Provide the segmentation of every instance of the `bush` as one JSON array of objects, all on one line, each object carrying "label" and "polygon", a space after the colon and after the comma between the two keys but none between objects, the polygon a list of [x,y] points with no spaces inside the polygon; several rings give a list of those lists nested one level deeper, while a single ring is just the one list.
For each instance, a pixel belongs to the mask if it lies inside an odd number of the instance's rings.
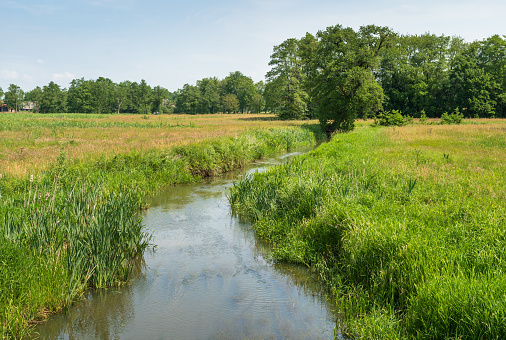
[{"label": "bush", "polygon": [[459,108],[456,108],[453,113],[449,114],[446,111],[442,114],[440,123],[443,124],[459,124],[461,123],[464,116],[463,115],[460,111]]},{"label": "bush", "polygon": [[386,126],[402,126],[407,124],[412,121],[412,118],[408,116],[403,116],[401,112],[402,111],[394,110],[392,110],[388,111],[381,112],[374,118],[376,126],[377,125]]}]

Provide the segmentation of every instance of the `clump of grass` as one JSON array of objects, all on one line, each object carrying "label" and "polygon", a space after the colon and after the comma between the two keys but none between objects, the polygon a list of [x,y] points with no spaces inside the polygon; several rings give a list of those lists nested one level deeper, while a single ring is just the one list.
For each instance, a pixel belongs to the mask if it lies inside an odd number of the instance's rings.
[{"label": "clump of grass", "polygon": [[[356,338],[503,338],[506,333],[506,306],[503,302],[506,240],[506,203],[504,191],[506,184],[506,150],[498,146],[490,146],[490,151],[484,154],[479,146],[485,132],[490,139],[502,131],[499,124],[492,126],[408,126],[396,129],[373,129],[364,127],[352,133],[335,135],[332,140],[309,153],[265,173],[251,175],[234,184],[229,193],[229,200],[237,213],[254,221],[256,233],[274,246],[273,257],[279,260],[301,263],[312,267],[328,285],[345,317],[342,326],[343,331]],[[452,158],[440,157],[451,152]]]}]

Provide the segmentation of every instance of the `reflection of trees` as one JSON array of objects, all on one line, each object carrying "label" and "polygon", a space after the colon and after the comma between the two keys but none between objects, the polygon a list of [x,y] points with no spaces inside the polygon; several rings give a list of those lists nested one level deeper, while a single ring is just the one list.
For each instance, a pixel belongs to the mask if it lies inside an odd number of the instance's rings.
[{"label": "reflection of trees", "polygon": [[141,285],[146,279],[144,275],[145,263],[143,258],[139,258],[131,274],[134,285],[126,285],[120,288],[100,289],[88,292],[86,297],[82,300],[75,302],[67,311],[53,317],[48,321],[38,326],[35,330],[41,339],[58,339],[64,336],[70,339],[111,339],[118,338],[123,331],[123,327],[134,315],[134,308],[133,304],[134,290],[135,285]]}]

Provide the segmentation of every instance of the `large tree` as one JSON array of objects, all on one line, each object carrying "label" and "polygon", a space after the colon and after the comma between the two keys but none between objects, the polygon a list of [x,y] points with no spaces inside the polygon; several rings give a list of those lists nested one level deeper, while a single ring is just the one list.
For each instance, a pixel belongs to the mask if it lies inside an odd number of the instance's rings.
[{"label": "large tree", "polygon": [[45,113],[49,113],[62,112],[66,111],[66,91],[61,89],[59,85],[51,81],[48,85],[43,87],[43,92],[41,100],[40,110]]},{"label": "large tree", "polygon": [[307,110],[307,104],[309,97],[304,87],[305,76],[303,72],[303,63],[299,51],[299,44],[297,39],[286,39],[282,44],[274,47],[269,64],[272,68],[266,75],[267,80],[274,86],[278,87],[277,92],[279,109],[278,113],[281,119],[300,119],[306,116]]},{"label": "large tree", "polygon": [[218,111],[220,104],[220,81],[215,77],[211,78],[206,78],[197,81],[197,86],[200,91],[200,95],[199,102],[200,100],[199,109],[199,113],[215,113]]},{"label": "large tree", "polygon": [[253,98],[257,92],[254,82],[250,77],[243,75],[241,72],[237,71],[235,72],[231,72],[223,81],[223,89],[226,91],[222,94],[234,94],[239,102],[239,107],[242,112],[247,111],[252,105]]},{"label": "large tree", "polygon": [[108,78],[100,77],[92,84],[93,111],[98,114],[103,113],[111,113],[114,104],[113,90],[114,92],[114,84],[112,80]]},{"label": "large tree", "polygon": [[76,113],[93,113],[93,106],[92,102],[93,94],[92,90],[93,86],[93,81],[82,78],[80,79],[73,79],[70,84],[67,94],[67,104],[69,112]]},{"label": "large tree", "polygon": [[344,28],[340,25],[335,25],[317,33],[317,44],[315,48],[304,53],[305,61],[309,68],[311,93],[317,105],[319,121],[323,129],[329,134],[335,131],[349,131],[353,129],[355,119],[359,117],[368,117],[381,109],[384,98],[383,93],[373,74],[373,69],[377,68],[380,60],[380,51],[388,45],[395,34],[388,28],[371,25],[361,27],[357,32],[350,28]]},{"label": "large tree", "polygon": [[198,87],[193,85],[185,84],[182,89],[179,89],[176,96],[176,103],[177,111],[183,113],[194,114],[199,113],[198,111],[199,105],[201,101],[201,93]]},{"label": "large tree", "polygon": [[118,84],[114,83],[113,85],[112,92],[113,101],[115,109],[118,114],[122,111],[122,107],[126,107],[128,104],[128,96],[131,86],[131,82],[129,81],[125,81]]},{"label": "large tree", "polygon": [[239,100],[237,99],[236,95],[229,93],[221,97],[221,101],[222,107],[223,112],[232,113],[233,113],[237,112],[240,108]]},{"label": "large tree", "polygon": [[14,84],[10,84],[6,93],[5,94],[5,102],[9,108],[14,109],[17,111],[24,97],[24,93],[20,87]]}]

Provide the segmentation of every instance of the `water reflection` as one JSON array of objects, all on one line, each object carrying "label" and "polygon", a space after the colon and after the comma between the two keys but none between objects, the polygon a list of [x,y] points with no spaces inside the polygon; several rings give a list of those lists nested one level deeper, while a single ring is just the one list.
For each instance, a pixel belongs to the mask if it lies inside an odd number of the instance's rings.
[{"label": "water reflection", "polygon": [[[319,284],[304,267],[272,263],[267,259],[268,246],[256,239],[250,225],[231,215],[225,193],[236,174],[228,174],[223,177],[195,185],[187,185],[168,188],[151,199],[151,208],[144,214],[144,225],[153,233],[157,250],[144,256],[146,269],[130,285],[117,289],[90,292],[87,297],[65,314],[56,315],[36,329],[42,339],[234,339],[253,338],[328,339],[334,337],[335,318],[321,291]],[[256,165],[256,169],[264,169],[275,160],[269,160]]]}]

